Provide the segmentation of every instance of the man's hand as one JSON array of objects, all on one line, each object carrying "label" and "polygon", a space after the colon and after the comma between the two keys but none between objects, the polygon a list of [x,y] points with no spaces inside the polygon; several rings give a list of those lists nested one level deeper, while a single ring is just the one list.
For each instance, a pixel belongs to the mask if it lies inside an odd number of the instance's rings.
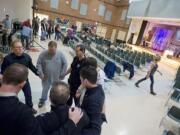
[{"label": "man's hand", "polygon": [[77,97],[75,98],[80,98],[81,94],[79,91],[77,91],[75,96]]},{"label": "man's hand", "polygon": [[39,75],[39,78],[42,80],[47,80],[49,78],[46,76]]},{"label": "man's hand", "polygon": [[2,80],[3,76],[4,75],[0,74],[0,80]]},{"label": "man's hand", "polygon": [[146,75],[146,79],[150,78],[149,77],[149,75]]},{"label": "man's hand", "polygon": [[76,124],[79,122],[83,115],[83,113],[80,108],[74,107],[72,108],[70,108],[69,111],[69,119],[70,119]]}]

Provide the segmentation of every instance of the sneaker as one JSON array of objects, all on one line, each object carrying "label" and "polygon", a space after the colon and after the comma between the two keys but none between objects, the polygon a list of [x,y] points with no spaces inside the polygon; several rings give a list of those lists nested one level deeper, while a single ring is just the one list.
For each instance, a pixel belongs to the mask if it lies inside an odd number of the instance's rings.
[{"label": "sneaker", "polygon": [[153,95],[153,96],[158,95],[154,92],[152,91],[149,93]]},{"label": "sneaker", "polygon": [[136,82],[135,85],[135,86],[139,88],[139,86]]},{"label": "sneaker", "polygon": [[39,102],[38,107],[41,108],[44,106],[44,102]]},{"label": "sneaker", "polygon": [[36,111],[33,107],[32,110],[33,114],[37,114],[37,109]]}]

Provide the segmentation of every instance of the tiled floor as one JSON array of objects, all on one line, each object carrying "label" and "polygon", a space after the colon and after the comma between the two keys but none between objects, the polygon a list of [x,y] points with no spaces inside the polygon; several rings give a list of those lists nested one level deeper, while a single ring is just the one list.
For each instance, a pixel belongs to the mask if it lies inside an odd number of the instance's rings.
[{"label": "tiled floor", "polygon": [[[130,73],[125,73],[125,75],[116,77],[117,82],[108,82],[106,85],[106,105],[108,124],[104,124],[102,130],[102,135],[162,135],[162,128],[163,127],[159,128],[159,124],[161,120],[165,113],[166,109],[164,105],[167,99],[169,90],[172,90],[172,86],[174,77],[176,71],[165,65],[161,63],[159,64],[159,68],[163,75],[164,76],[160,76],[157,72],[155,75],[155,91],[159,95],[155,96],[151,96],[149,93],[149,86],[150,81],[143,82],[139,88],[134,87],[134,83],[139,79],[146,75],[145,69],[139,70],[136,72],[135,76],[132,80],[128,80],[128,74]],[[38,101],[41,95],[42,88],[41,87],[41,83],[40,79],[31,72],[29,78],[31,84],[32,90],[32,95],[35,109],[39,109],[37,107]],[[58,45],[58,49],[62,51],[66,57],[69,65],[72,61],[72,54],[73,52],[71,48],[63,46],[59,40]],[[40,52],[29,52],[33,60],[33,63],[36,64],[37,59]],[[49,103],[47,103],[46,107],[45,107],[38,111],[39,113],[44,112],[49,110]],[[42,42],[38,41],[43,47],[47,48],[47,42]],[[21,92],[19,96],[22,101],[24,101],[24,97]],[[37,47],[41,52],[42,48]],[[67,77],[64,79],[67,80]]]}]

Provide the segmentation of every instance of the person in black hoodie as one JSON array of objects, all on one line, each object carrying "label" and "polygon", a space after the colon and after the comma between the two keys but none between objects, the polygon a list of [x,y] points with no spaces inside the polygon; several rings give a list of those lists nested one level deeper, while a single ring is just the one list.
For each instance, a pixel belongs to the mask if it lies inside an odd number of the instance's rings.
[{"label": "person in black hoodie", "polygon": [[[3,74],[6,68],[10,66],[11,64],[18,63],[23,65],[30,69],[35,75],[39,76],[38,72],[35,66],[33,65],[31,57],[27,54],[23,52],[23,47],[21,41],[17,40],[13,41],[11,45],[12,53],[8,54],[4,59],[1,67],[1,74]],[[33,108],[32,98],[31,93],[31,89],[30,84],[28,79],[27,78],[26,83],[22,89],[25,97],[25,101],[27,105],[31,108],[32,108],[34,114],[38,112],[34,109]]]},{"label": "person in black hoodie", "polygon": [[78,122],[75,121],[74,123],[77,123],[75,129],[72,128],[74,127],[70,124],[68,125],[69,127],[64,123],[70,122],[69,118],[68,117],[68,112],[71,111],[77,111],[82,109],[76,107],[74,108],[70,108],[67,104],[68,99],[70,95],[69,86],[65,83],[61,81],[58,81],[53,83],[50,93],[50,98],[49,96],[51,103],[51,111],[48,113],[47,113],[37,116],[37,118],[43,131],[48,135],[50,134],[53,135],[71,135],[72,131],[72,130],[66,130],[67,128],[73,129],[73,134],[74,135],[79,135],[82,129],[83,128],[88,125],[89,121],[89,119],[85,112],[82,113],[82,117],[80,121]]},{"label": "person in black hoodie", "polygon": [[[26,82],[28,75],[28,69],[24,65],[18,64],[12,64],[5,70],[3,74],[2,85],[0,88],[0,135],[45,135],[45,132],[41,128],[39,119],[34,117],[32,110],[27,106],[18,100],[17,95],[24,86]],[[69,114],[68,118],[70,118],[56,130],[54,130],[55,135],[73,135],[74,130],[76,129],[76,125],[82,117],[82,113],[80,109],[75,109],[73,110],[69,109]],[[43,117],[48,119],[48,121],[43,121],[50,123],[52,127],[57,125],[52,122],[54,117],[44,114],[49,117]],[[56,120],[58,120],[62,120],[58,119]]]},{"label": "person in black hoodie", "polygon": [[102,115],[102,110],[105,98],[105,95],[101,85],[97,85],[97,71],[95,67],[89,66],[87,67],[83,67],[80,72],[80,75],[81,83],[86,90],[86,91],[81,107],[81,109],[85,110],[89,118],[89,124],[82,130],[81,135],[100,135],[101,133],[101,126],[103,122]]}]

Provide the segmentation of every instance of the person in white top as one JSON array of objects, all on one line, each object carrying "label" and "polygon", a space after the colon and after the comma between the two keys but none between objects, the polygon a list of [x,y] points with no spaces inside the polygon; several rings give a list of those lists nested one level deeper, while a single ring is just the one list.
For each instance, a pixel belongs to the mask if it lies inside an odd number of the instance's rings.
[{"label": "person in white top", "polygon": [[[96,59],[92,57],[88,57],[87,59],[86,57],[86,65],[89,66],[95,67],[98,73],[97,80],[97,84],[101,85],[103,90],[104,90],[105,85],[105,81],[104,81],[106,78],[104,71],[99,67],[98,66],[97,61]],[[82,101],[83,103],[84,96],[86,92],[86,89],[81,85],[78,89],[76,94],[76,98],[80,98],[79,104],[81,107]],[[107,122],[105,112],[106,112],[105,109],[105,104],[104,102],[103,108],[101,114],[102,112],[103,121]]]},{"label": "person in white top", "polygon": [[[98,73],[97,80],[97,84],[102,86],[102,87],[104,91],[104,87],[105,83],[104,85],[105,82],[104,81],[106,77],[104,72],[99,66],[98,68],[97,60],[96,59],[92,57],[88,57],[87,59],[86,57],[86,65],[89,66],[95,67]],[[82,102],[83,101],[84,95],[86,91],[87,90],[83,88],[82,85],[78,88],[76,95],[77,98],[80,98],[80,106]]]}]

